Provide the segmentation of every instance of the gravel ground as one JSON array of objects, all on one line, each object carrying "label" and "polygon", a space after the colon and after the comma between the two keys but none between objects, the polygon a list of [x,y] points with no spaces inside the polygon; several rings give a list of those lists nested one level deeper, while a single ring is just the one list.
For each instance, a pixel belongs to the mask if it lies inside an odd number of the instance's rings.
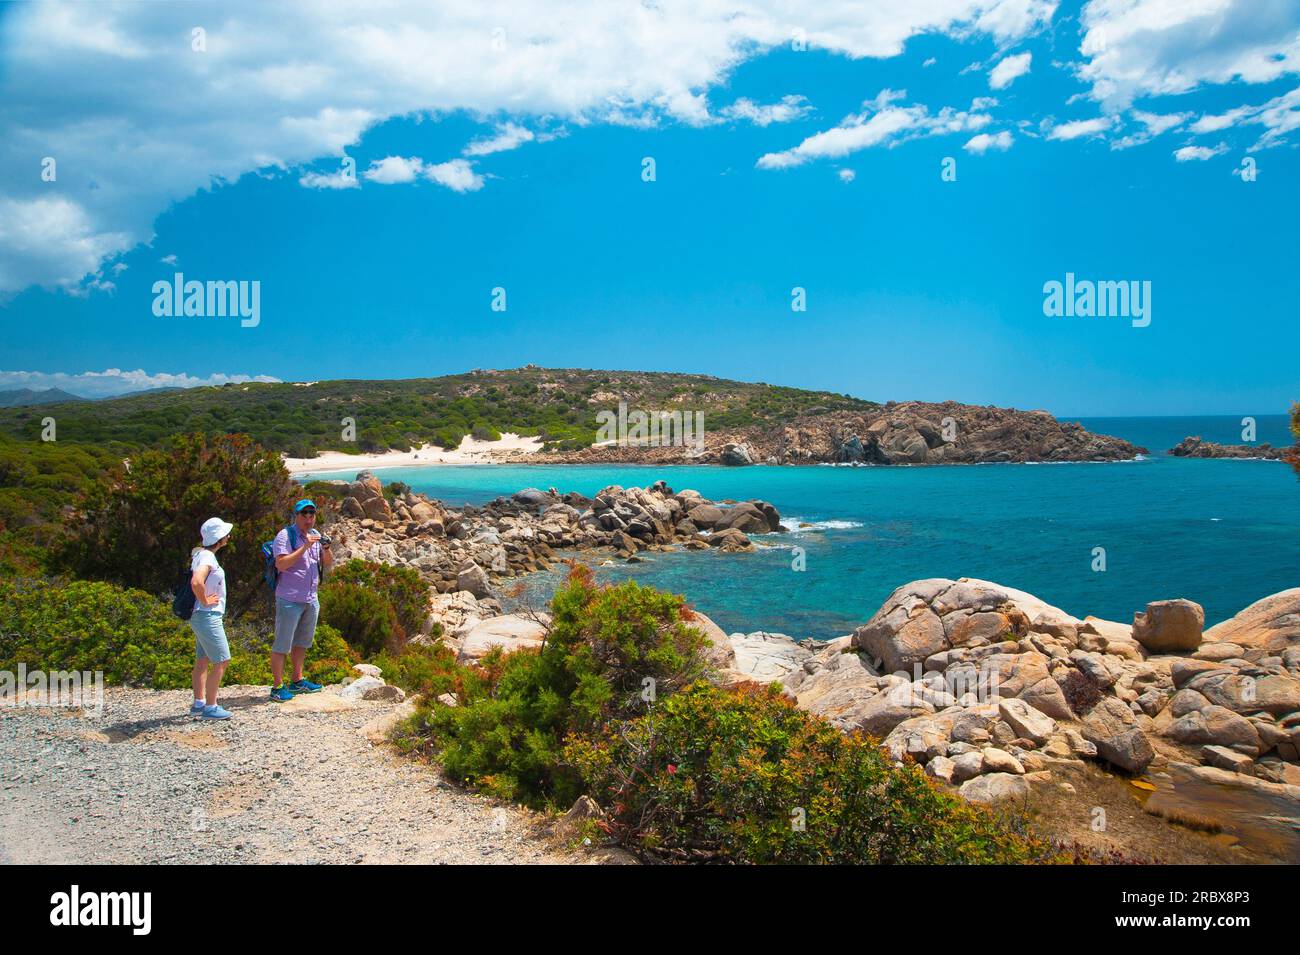
[{"label": "gravel ground", "polygon": [[430,768],[399,756],[371,740],[399,711],[391,702],[344,702],[333,688],[280,705],[267,702],[265,687],[223,686],[219,701],[236,715],[228,722],[202,721],[187,716],[191,695],[186,691],[107,690],[103,713],[18,707],[0,711],[0,863],[281,863],[549,864],[598,861],[585,853],[568,854],[537,831],[539,819],[525,811],[452,787]]}]

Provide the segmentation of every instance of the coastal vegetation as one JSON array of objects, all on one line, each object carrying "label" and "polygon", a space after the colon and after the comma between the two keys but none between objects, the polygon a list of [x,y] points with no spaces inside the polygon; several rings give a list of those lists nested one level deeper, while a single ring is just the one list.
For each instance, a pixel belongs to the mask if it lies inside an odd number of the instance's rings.
[{"label": "coastal vegetation", "polygon": [[914,763],[892,766],[888,753],[869,737],[843,734],[826,721],[800,710],[774,686],[722,689],[700,681],[634,719],[607,725],[600,735],[573,737],[564,750],[598,804],[612,808],[603,826],[620,845],[671,860],[782,864],[1006,864],[1050,860],[1052,850],[1024,830],[1024,823],[1013,814],[997,816],[940,790]]},{"label": "coastal vegetation", "polygon": [[487,679],[466,683],[457,707],[426,705],[416,720],[418,727],[406,741],[408,747],[437,754],[450,775],[499,796],[537,806],[567,806],[581,794],[581,778],[561,755],[570,735],[596,732],[613,720],[625,719],[644,711],[647,699],[677,690],[705,674],[705,637],[689,624],[690,614],[680,597],[629,583],[613,588],[597,587],[589,571],[578,565],[550,602],[553,618],[541,653],[515,653],[486,660]]},{"label": "coastal vegetation", "polygon": [[364,653],[373,654],[386,649],[398,649],[420,632],[427,612],[428,589],[416,569],[354,559],[335,569],[319,589],[322,620],[338,629],[350,645]]},{"label": "coastal vegetation", "polygon": [[64,515],[81,499],[91,484],[122,458],[113,448],[37,441],[18,441],[0,437],[0,577],[17,577],[39,572],[48,550],[62,535]]},{"label": "coastal vegetation", "polygon": [[670,861],[753,863],[1015,863],[1050,859],[1048,847],[1003,818],[943,792],[913,764],[896,768],[872,739],[842,734],[827,721],[800,711],[774,688],[717,688],[708,682],[707,640],[680,597],[629,583],[600,587],[579,564],[551,601],[553,621],[541,648],[503,655],[495,650],[477,668],[459,667],[443,656],[440,676],[454,698],[428,696],[394,739],[405,750],[437,757],[450,776],[490,794],[545,809],[565,809],[586,793],[610,814],[590,825],[618,844],[640,855]]},{"label": "coastal vegetation", "polygon": [[193,435],[176,436],[161,450],[142,450],[91,481],[67,522],[68,531],[50,552],[49,569],[86,579],[104,580],[153,593],[170,592],[188,569],[191,550],[198,545],[197,530],[204,520],[217,513],[234,526],[221,559],[232,585],[227,612],[234,617],[254,606],[262,574],[261,544],[283,527],[300,488],[288,476],[278,455],[263,449],[245,435]]},{"label": "coastal vegetation", "polygon": [[[307,458],[324,449],[358,453],[410,448],[428,443],[454,449],[467,434],[491,441],[505,431],[542,437],[548,449],[563,451],[588,446],[596,440],[596,411],[624,401],[643,409],[705,408],[710,428],[725,429],[761,424],[777,425],[807,414],[874,409],[875,403],[833,393],[726,380],[698,375],[526,367],[502,371],[481,370],[435,378],[382,381],[339,380],[309,383],[249,383],[130,395],[114,399],[0,409],[0,434],[36,442],[44,416],[56,416],[60,441],[152,448],[176,433],[199,433],[209,437],[242,432],[267,449]],[[345,440],[343,418],[355,421],[355,441]]]}]

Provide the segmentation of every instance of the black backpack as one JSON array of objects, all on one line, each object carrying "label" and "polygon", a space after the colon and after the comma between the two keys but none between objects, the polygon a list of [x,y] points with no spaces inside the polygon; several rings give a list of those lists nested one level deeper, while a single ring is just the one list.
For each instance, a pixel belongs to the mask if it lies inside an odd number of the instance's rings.
[{"label": "black backpack", "polygon": [[191,586],[192,570],[182,570],[173,594],[172,609],[173,614],[182,620],[186,621],[190,620],[196,605],[196,596]]}]

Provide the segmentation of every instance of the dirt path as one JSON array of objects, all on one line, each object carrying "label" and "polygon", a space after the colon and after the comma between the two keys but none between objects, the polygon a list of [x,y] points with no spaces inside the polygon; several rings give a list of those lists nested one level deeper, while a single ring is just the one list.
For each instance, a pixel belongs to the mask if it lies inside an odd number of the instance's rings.
[{"label": "dirt path", "polygon": [[400,757],[370,741],[381,723],[394,715],[395,704],[379,702],[344,703],[331,689],[284,704],[269,704],[264,686],[222,689],[221,702],[236,715],[224,723],[189,718],[189,691],[108,690],[102,714],[23,708],[0,710],[0,863],[412,863],[416,864],[565,863],[590,861],[584,854],[567,854],[534,832],[536,819],[523,811],[453,788],[430,769]]}]

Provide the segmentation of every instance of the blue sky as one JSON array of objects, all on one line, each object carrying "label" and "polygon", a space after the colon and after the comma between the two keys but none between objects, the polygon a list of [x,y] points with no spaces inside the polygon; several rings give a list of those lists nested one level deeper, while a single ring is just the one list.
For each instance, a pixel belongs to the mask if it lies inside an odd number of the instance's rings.
[{"label": "blue sky", "polygon": [[[971,0],[964,15],[889,12],[889,5],[862,4],[862,15],[800,25],[754,6],[751,25],[669,4],[637,14],[662,28],[654,40],[621,18],[590,24],[572,4],[574,36],[504,6],[475,21],[475,8],[443,10],[429,33],[343,5],[377,49],[362,61],[305,7],[147,4],[5,8],[0,15],[0,323],[0,387],[56,385],[84,393],[259,375],[283,380],[424,376],[519,364],[682,371],[840,391],[877,399],[942,399],[1048,409],[1061,414],[1272,414],[1300,397],[1288,357],[1297,344],[1297,136],[1300,14],[1295,3],[1218,2],[1214,17],[1149,24],[1140,1],[1084,7],[1027,0]],[[1085,279],[1150,281],[1152,324],[1136,329],[1127,318],[1045,317],[1042,284],[1070,273]],[[260,281],[260,324],[248,329],[232,318],[154,316],[152,285],[179,270],[187,279]],[[57,181],[39,181],[45,155],[57,158]],[[207,22],[204,51],[191,49],[195,22]],[[807,311],[790,310],[793,287],[806,288]],[[506,289],[506,312],[490,309],[494,287]],[[643,158],[654,157],[656,181],[642,181]],[[956,182],[940,177],[945,158],[956,160]],[[342,156],[355,163],[356,178],[340,177]]]}]

